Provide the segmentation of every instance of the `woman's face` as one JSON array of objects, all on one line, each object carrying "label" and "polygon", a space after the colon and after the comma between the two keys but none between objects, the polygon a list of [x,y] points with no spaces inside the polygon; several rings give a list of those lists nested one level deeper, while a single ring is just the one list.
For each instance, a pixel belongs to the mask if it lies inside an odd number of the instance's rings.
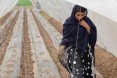
[{"label": "woman's face", "polygon": [[75,17],[78,21],[82,19],[86,14],[85,12],[76,12]]}]

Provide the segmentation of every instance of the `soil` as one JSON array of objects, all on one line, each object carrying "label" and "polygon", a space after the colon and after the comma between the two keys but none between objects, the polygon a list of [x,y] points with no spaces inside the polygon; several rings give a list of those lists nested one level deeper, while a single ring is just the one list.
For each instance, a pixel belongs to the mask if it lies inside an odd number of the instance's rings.
[{"label": "soil", "polygon": [[21,65],[20,69],[21,67],[19,78],[34,78],[33,65],[33,60],[30,58],[32,57],[31,52],[31,47],[30,42],[31,44],[29,37],[28,31],[28,27],[27,14],[26,9],[24,12],[24,19],[23,26],[24,24],[23,33],[23,44],[21,45],[23,45],[21,59]]}]

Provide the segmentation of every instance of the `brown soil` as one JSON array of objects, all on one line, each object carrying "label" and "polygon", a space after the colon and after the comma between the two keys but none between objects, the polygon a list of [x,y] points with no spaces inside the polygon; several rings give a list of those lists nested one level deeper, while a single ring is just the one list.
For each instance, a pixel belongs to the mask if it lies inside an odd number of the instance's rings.
[{"label": "brown soil", "polygon": [[108,52],[98,46],[96,46],[96,52],[95,50],[96,60],[96,67],[99,72],[105,77],[103,78],[117,78],[117,57],[114,56]]},{"label": "brown soil", "polygon": [[0,25],[4,25],[2,24],[8,19],[12,12],[8,12],[6,15],[1,18],[0,19]]},{"label": "brown soil", "polygon": [[63,27],[61,23],[57,21],[53,18],[52,18],[47,21],[51,22],[49,23],[53,25],[56,30],[58,30],[58,32],[62,34],[62,31]]},{"label": "brown soil", "polygon": [[61,78],[69,78],[69,74],[65,69],[60,63],[60,61],[59,63],[57,57],[56,59],[57,53],[57,51],[52,43],[52,42],[48,34],[44,29],[40,22],[38,20],[35,14],[32,12],[33,15],[37,25],[42,37],[47,48],[50,54],[58,68],[61,76]]},{"label": "brown soil", "polygon": [[3,25],[5,22],[10,16],[12,12],[16,9],[18,9],[18,7],[14,7],[13,9],[1,18],[0,19],[0,25]]},{"label": "brown soil", "polygon": [[21,67],[20,74],[19,78],[34,78],[33,65],[33,60],[30,58],[32,57],[31,52],[31,47],[30,43],[31,43],[29,38],[28,29],[28,25],[27,21],[28,23],[27,18],[27,14],[25,9],[24,14],[24,22],[23,35],[23,45],[22,43],[23,46],[21,60]]},{"label": "brown soil", "polygon": [[6,26],[6,32],[7,30],[6,35],[6,36],[2,43],[0,45],[0,66],[2,62],[5,54],[5,52],[9,43],[9,41],[10,41],[13,30],[14,27],[16,23],[17,18],[18,20],[19,11],[18,11],[12,21]]}]

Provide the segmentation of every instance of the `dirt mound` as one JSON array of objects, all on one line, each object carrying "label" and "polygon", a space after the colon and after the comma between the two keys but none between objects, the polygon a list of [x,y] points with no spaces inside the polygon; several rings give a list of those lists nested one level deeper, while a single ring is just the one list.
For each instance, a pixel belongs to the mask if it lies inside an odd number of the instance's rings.
[{"label": "dirt mound", "polygon": [[29,37],[28,30],[28,26],[27,13],[25,9],[24,14],[24,19],[23,26],[24,24],[23,33],[23,45],[22,43],[23,46],[21,58],[21,67],[20,65],[21,68],[19,78],[34,78],[33,65],[33,60],[30,58],[32,57],[31,52],[31,47],[30,42],[31,44]]},{"label": "dirt mound", "polygon": [[0,19],[0,25],[2,25],[8,18],[11,14],[11,12],[8,12],[6,15],[1,18]]},{"label": "dirt mound", "polygon": [[108,52],[98,46],[96,46],[95,57],[96,55],[96,67],[99,72],[106,78],[117,78],[117,57],[114,56]]}]

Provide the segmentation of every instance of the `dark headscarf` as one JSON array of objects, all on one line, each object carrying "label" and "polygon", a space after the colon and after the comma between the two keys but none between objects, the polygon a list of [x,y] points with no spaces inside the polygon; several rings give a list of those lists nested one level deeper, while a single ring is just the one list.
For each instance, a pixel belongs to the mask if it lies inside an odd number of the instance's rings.
[{"label": "dark headscarf", "polygon": [[94,51],[94,47],[96,43],[97,37],[97,31],[95,26],[91,20],[87,17],[87,9],[81,6],[77,5],[76,4],[73,8],[71,15],[68,19],[66,19],[65,23],[63,25],[63,37],[60,45],[65,45],[66,47],[69,46],[74,46],[75,48],[76,44],[76,40],[78,28],[79,21],[75,18],[75,14],[78,12],[84,12],[84,11],[86,12],[86,16],[81,20],[84,20],[90,27],[90,35],[85,28],[83,26],[79,25],[79,29],[78,40],[77,44],[78,42],[78,48],[82,49],[83,52],[87,47],[89,42],[89,45],[90,43],[92,49],[90,50]]}]

